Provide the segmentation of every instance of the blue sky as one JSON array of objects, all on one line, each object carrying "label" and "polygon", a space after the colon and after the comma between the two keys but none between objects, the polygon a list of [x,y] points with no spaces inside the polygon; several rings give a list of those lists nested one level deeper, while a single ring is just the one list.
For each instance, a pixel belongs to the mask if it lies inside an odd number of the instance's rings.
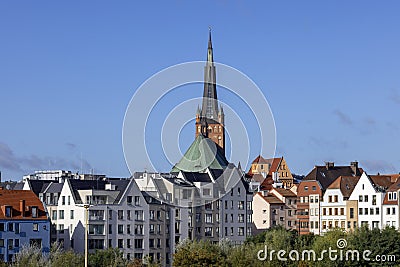
[{"label": "blue sky", "polygon": [[[343,165],[356,160],[370,173],[399,172],[400,96],[400,22],[398,1],[263,1],[252,3],[241,1],[201,1],[197,3],[181,1],[140,2],[134,1],[0,1],[0,168],[4,179],[20,179],[22,175],[40,169],[94,170],[112,176],[130,176],[124,158],[121,139],[123,118],[128,104],[135,91],[144,81],[157,72],[172,65],[193,60],[205,60],[209,25],[213,30],[214,60],[235,67],[247,75],[261,88],[269,103],[275,118],[277,135],[277,156],[284,155],[293,173],[306,174],[315,166],[329,160]],[[202,95],[202,86],[198,87],[198,96]]]}]

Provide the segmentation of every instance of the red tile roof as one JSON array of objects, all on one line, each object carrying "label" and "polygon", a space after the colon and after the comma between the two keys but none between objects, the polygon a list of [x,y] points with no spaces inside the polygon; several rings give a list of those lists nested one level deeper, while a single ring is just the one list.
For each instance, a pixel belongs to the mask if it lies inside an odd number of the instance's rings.
[{"label": "red tile roof", "polygon": [[274,188],[275,191],[284,197],[297,197],[297,195],[292,191],[288,189],[282,188]]},{"label": "red tile roof", "polygon": [[[0,189],[0,219],[15,220],[27,219],[28,220],[47,220],[48,218],[45,211],[42,203],[33,191],[27,190],[8,190]],[[12,209],[11,217],[6,217],[6,206],[10,206]],[[33,218],[32,215],[32,211],[31,207],[37,207],[37,217]]]},{"label": "red tile roof", "polygon": [[282,201],[275,196],[273,195],[263,196],[262,193],[258,192],[259,195],[267,202],[271,204],[285,204]]},{"label": "red tile roof", "polygon": [[328,189],[340,189],[344,198],[349,198],[354,189],[360,178],[360,176],[339,176],[329,187],[328,185]]}]

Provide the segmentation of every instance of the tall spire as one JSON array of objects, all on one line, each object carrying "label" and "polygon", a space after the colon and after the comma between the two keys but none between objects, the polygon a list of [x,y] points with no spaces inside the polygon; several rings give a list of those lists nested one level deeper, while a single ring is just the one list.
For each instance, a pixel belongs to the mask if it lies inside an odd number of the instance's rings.
[{"label": "tall spire", "polygon": [[213,53],[212,46],[211,31],[211,27],[209,27],[209,36],[207,56],[207,62],[213,62]]},{"label": "tall spire", "polygon": [[207,53],[207,60],[204,73],[204,88],[202,108],[201,117],[204,119],[209,119],[218,120],[218,106],[216,86],[216,75],[215,68],[213,60],[213,53],[211,37],[211,27],[209,30],[209,37]]}]

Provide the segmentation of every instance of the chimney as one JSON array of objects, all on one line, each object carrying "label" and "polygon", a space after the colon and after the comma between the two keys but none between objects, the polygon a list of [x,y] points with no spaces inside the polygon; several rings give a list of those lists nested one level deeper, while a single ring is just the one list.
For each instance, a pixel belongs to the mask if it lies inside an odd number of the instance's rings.
[{"label": "chimney", "polygon": [[25,200],[20,200],[20,206],[21,216],[24,217],[25,217]]},{"label": "chimney", "polygon": [[325,162],[326,168],[328,170],[335,168],[334,167],[334,162]]},{"label": "chimney", "polygon": [[268,190],[264,190],[263,192],[262,190],[262,194],[264,197],[268,196],[268,192],[269,194]]},{"label": "chimney", "polygon": [[358,171],[358,162],[356,161],[354,161],[350,163],[351,168],[354,175],[357,175]]}]

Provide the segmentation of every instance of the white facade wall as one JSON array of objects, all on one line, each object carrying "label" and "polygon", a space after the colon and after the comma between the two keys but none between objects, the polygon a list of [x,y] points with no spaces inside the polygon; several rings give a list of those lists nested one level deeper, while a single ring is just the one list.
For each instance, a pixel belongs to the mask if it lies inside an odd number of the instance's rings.
[{"label": "white facade wall", "polygon": [[358,223],[359,227],[366,224],[371,228],[378,228],[382,229],[382,203],[385,193],[380,192],[376,191],[366,173],[364,172],[359,180],[352,193],[349,200],[358,200]]},{"label": "white facade wall", "polygon": [[328,188],[325,192],[324,197],[323,195],[323,200],[320,204],[321,231],[322,234],[327,232],[330,229],[335,228],[339,228],[346,229],[346,204],[344,200],[340,189],[330,189]]}]

